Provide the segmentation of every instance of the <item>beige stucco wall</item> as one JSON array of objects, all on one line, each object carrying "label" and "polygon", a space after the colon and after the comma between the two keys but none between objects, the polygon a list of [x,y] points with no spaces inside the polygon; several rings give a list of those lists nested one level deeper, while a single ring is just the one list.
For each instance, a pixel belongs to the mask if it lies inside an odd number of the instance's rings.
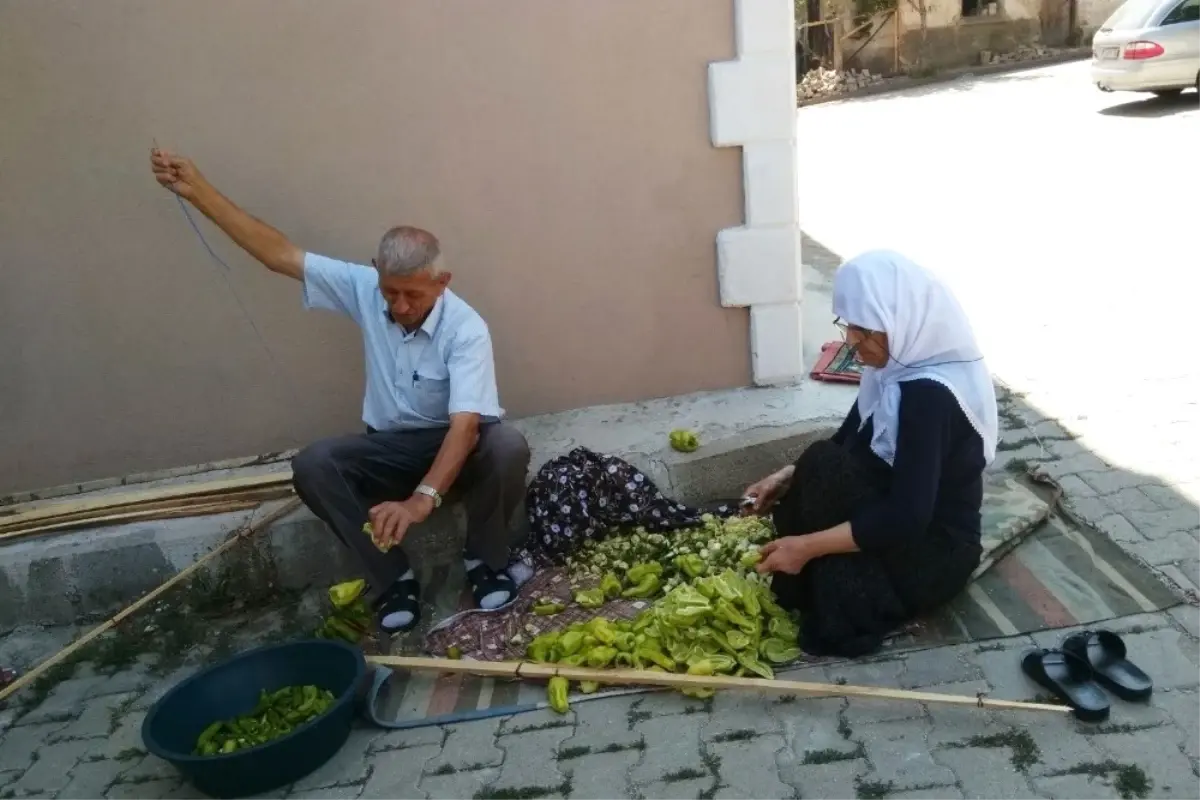
[{"label": "beige stucco wall", "polygon": [[[516,415],[749,383],[748,311],[719,307],[713,238],[742,219],[740,149],[711,146],[705,65],[734,55],[732,0],[435,0],[174,0],[0,0],[0,492],[266,451],[357,428],[362,375],[358,332],[348,320],[300,310],[299,285],[266,273],[202,222],[215,249],[234,269],[226,275],[206,254],[172,199],[148,175],[151,140],[188,154],[225,193],[311,250],[366,261],[384,228],[401,221],[428,227],[442,237],[458,290],[492,324],[503,403]],[[261,342],[239,307],[234,291],[261,332]]]}]

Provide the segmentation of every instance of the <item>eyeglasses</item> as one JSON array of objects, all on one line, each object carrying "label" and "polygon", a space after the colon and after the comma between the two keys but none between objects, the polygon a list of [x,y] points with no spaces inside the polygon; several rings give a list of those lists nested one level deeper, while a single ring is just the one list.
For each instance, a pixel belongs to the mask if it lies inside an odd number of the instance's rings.
[{"label": "eyeglasses", "polygon": [[846,340],[848,332],[852,330],[861,333],[866,333],[867,331],[859,326],[847,323],[839,317],[835,317],[833,324],[838,330],[844,342]]}]

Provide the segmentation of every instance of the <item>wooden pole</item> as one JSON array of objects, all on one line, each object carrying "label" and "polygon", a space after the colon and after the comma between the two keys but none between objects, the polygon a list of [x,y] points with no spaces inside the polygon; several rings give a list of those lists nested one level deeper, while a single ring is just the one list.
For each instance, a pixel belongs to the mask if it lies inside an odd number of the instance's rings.
[{"label": "wooden pole", "polygon": [[594,681],[605,685],[624,684],[684,688],[738,689],[756,691],[803,694],[822,697],[839,696],[947,704],[982,708],[1025,711],[1070,712],[1069,706],[986,698],[982,695],[966,696],[875,687],[727,676],[701,676],[632,669],[595,669],[511,661],[494,662],[380,655],[366,657],[369,662],[385,666],[420,671],[445,672],[517,679],[547,679],[557,676],[574,681]]},{"label": "wooden pole", "polygon": [[896,0],[896,5],[892,15],[893,23],[893,35],[894,57],[893,71],[896,75],[900,72],[901,56],[900,48],[901,44],[901,3],[906,0]]},{"label": "wooden pole", "polygon": [[831,21],[833,43],[833,69],[838,72],[842,72],[844,65],[843,41],[844,35],[844,27],[843,20],[840,14]]},{"label": "wooden pole", "polygon": [[300,499],[292,499],[256,522],[250,522],[219,546],[110,618],[18,678],[12,683],[0,690],[0,703],[31,683],[52,667],[114,627],[122,621],[162,595],[172,587],[194,573],[207,563],[233,547],[242,540],[251,536],[298,508],[301,504]]}]

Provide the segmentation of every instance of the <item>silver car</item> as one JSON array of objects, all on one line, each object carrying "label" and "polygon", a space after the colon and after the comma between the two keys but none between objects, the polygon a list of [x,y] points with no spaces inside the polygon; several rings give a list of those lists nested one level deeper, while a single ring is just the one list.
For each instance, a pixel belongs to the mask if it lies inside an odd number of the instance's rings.
[{"label": "silver car", "polygon": [[1200,92],[1200,0],[1125,0],[1096,33],[1093,40],[1092,79],[1101,90],[1148,92],[1161,96],[1177,94],[1185,88],[1196,87]]}]

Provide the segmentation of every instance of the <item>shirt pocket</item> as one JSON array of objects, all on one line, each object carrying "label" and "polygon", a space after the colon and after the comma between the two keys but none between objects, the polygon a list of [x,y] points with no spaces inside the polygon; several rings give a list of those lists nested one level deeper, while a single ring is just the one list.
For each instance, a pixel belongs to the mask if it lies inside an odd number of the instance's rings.
[{"label": "shirt pocket", "polygon": [[444,421],[448,419],[448,410],[450,395],[450,383],[448,370],[442,365],[425,364],[419,369],[413,381],[411,394],[414,410],[421,416],[433,420]]}]

